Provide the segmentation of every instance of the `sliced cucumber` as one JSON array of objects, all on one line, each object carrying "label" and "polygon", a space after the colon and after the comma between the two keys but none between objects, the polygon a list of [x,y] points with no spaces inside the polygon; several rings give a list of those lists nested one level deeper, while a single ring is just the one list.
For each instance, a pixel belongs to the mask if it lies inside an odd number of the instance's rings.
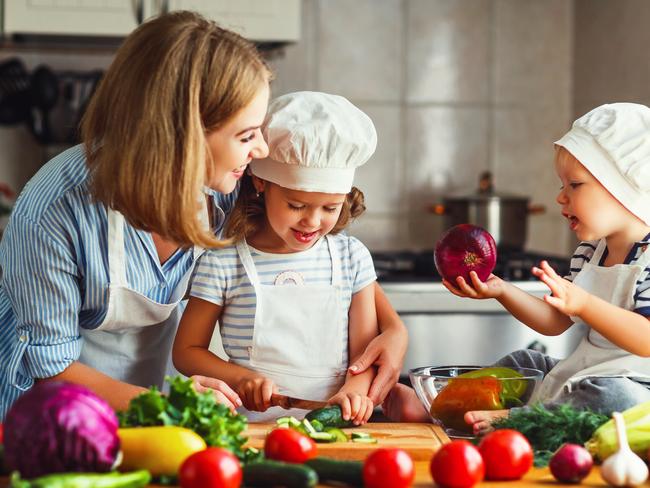
[{"label": "sliced cucumber", "polygon": [[365,432],[352,432],[351,437],[352,439],[371,438],[371,435]]},{"label": "sliced cucumber", "polygon": [[302,420],[302,425],[305,429],[309,435],[310,435],[317,432],[314,428],[309,420],[305,418],[305,419]]},{"label": "sliced cucumber", "polygon": [[338,442],[347,442],[348,438],[346,434],[341,429],[334,427],[326,427],[324,431],[330,434],[335,436],[335,441]]},{"label": "sliced cucumber", "polygon": [[377,439],[370,437],[362,437],[360,438],[351,438],[352,442],[358,443],[371,444],[375,444],[377,443]]},{"label": "sliced cucumber", "polygon": [[315,432],[309,434],[309,437],[318,442],[335,442],[336,440],[336,436],[332,434],[325,432]]}]

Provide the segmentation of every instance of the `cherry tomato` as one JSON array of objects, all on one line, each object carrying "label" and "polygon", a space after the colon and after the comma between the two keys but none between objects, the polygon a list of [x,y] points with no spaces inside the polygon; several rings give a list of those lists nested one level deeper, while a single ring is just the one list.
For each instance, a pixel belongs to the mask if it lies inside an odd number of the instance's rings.
[{"label": "cherry tomato", "polygon": [[484,460],[487,480],[515,480],[521,478],[531,467],[533,463],[533,451],[526,437],[517,431],[510,429],[502,429],[491,432],[483,438],[479,445],[479,450]]},{"label": "cherry tomato", "polygon": [[409,454],[402,450],[397,448],[382,448],[376,450],[367,457],[363,466],[363,474],[364,486],[367,488],[403,488],[408,487],[412,484],[415,474],[413,462]]},{"label": "cherry tomato", "polygon": [[484,476],[485,469],[483,460],[477,448],[467,441],[463,440],[455,440],[450,443],[446,444],[438,450],[431,460],[430,466],[430,470],[433,480],[439,485],[452,488],[469,488],[482,481]]},{"label": "cherry tomato", "polygon": [[238,459],[229,450],[213,447],[204,450],[196,452],[188,457],[183,463],[179,470],[179,480],[181,488],[239,488],[242,481],[242,470]]},{"label": "cherry tomato", "polygon": [[310,438],[292,429],[282,428],[278,428],[270,432],[265,439],[264,451],[267,458],[285,462],[298,463],[303,463],[308,460],[314,458],[317,454],[317,447],[315,442]]}]

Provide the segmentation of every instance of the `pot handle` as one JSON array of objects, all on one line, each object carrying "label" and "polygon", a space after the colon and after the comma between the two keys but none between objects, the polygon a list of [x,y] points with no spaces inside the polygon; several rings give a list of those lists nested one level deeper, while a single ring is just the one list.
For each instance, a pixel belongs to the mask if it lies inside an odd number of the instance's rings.
[{"label": "pot handle", "polygon": [[441,216],[445,215],[447,213],[447,209],[445,205],[440,203],[436,204],[428,205],[427,210],[431,213]]},{"label": "pot handle", "polygon": [[535,215],[544,214],[546,211],[546,206],[542,204],[529,204],[528,207],[528,214],[531,215]]}]

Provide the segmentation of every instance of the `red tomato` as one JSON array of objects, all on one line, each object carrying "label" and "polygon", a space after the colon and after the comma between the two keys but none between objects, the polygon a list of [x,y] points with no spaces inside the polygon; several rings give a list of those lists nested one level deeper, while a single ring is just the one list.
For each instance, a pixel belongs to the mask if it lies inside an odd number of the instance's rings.
[{"label": "red tomato", "polygon": [[238,459],[228,450],[214,447],[210,447],[202,451],[196,452],[188,457],[180,467],[178,476],[181,488],[239,488],[242,481],[242,470]]},{"label": "red tomato", "polygon": [[484,460],[487,480],[515,480],[521,478],[531,467],[533,463],[533,451],[526,437],[517,431],[509,429],[501,429],[490,433],[483,438],[479,445],[479,450]]},{"label": "red tomato", "polygon": [[463,440],[455,440],[450,443],[446,444],[438,450],[431,460],[430,466],[430,470],[433,480],[439,485],[452,488],[469,488],[482,481],[484,476],[485,469],[483,460],[477,448],[467,441]]},{"label": "red tomato", "polygon": [[364,486],[367,488],[403,488],[408,487],[412,484],[415,474],[413,462],[409,454],[402,450],[397,448],[382,448],[376,450],[367,457],[363,466],[363,474]]},{"label": "red tomato", "polygon": [[270,459],[287,462],[296,463],[302,463],[317,456],[317,447],[315,442],[310,438],[292,429],[282,428],[278,428],[270,432],[266,437],[264,447],[265,456]]}]

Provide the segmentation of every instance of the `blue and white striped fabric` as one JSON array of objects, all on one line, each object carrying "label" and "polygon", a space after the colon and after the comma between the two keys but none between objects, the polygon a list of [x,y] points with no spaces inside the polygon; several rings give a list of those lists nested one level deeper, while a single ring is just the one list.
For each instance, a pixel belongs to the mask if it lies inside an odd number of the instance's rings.
[{"label": "blue and white striped fabric", "polygon": [[[635,300],[633,311],[650,318],[650,266],[643,271],[636,283]],[[593,256],[599,241],[584,241],[579,244],[570,261],[570,274],[564,277],[571,282],[581,269],[585,263],[590,261]],[[634,264],[650,244],[650,233],[644,239],[635,243],[626,257],[623,264]],[[608,254],[606,248],[601,258],[600,263],[591,263],[602,266]]]},{"label": "blue and white striped fabric", "polygon": [[[82,146],[76,146],[64,152],[43,166],[25,187],[17,201],[0,245],[0,359],[0,415],[2,419],[11,403],[38,378],[50,377],[59,373],[79,358],[82,345],[79,328],[93,329],[103,321],[107,310],[108,282],[107,234],[107,216],[105,206],[92,202],[88,189],[88,171]],[[192,251],[179,250],[161,266],[150,234],[127,225],[125,229],[126,275],[130,287],[160,303],[168,303],[172,291],[192,264]],[[209,191],[223,211],[216,213],[222,216],[232,208],[237,192],[225,195]]]},{"label": "blue and white striped fabric", "polygon": [[[252,344],[253,325],[255,317],[256,303],[255,293],[234,245],[222,249],[208,251],[200,259],[195,269],[190,295],[224,307],[220,321],[220,330],[224,349],[232,361],[245,363],[249,360],[248,349]],[[302,276],[305,285],[331,284],[332,275],[332,264],[326,239],[322,239],[307,251],[288,254],[270,254],[251,248],[251,255],[255,264],[262,285],[274,285],[279,275],[285,272],[298,273]],[[377,280],[371,256],[367,249],[358,239],[339,233],[332,237],[341,257],[342,301],[341,305],[347,317],[352,295]],[[347,357],[348,329],[345,322],[343,334],[345,357]],[[287,283],[279,286],[293,286]]]}]

